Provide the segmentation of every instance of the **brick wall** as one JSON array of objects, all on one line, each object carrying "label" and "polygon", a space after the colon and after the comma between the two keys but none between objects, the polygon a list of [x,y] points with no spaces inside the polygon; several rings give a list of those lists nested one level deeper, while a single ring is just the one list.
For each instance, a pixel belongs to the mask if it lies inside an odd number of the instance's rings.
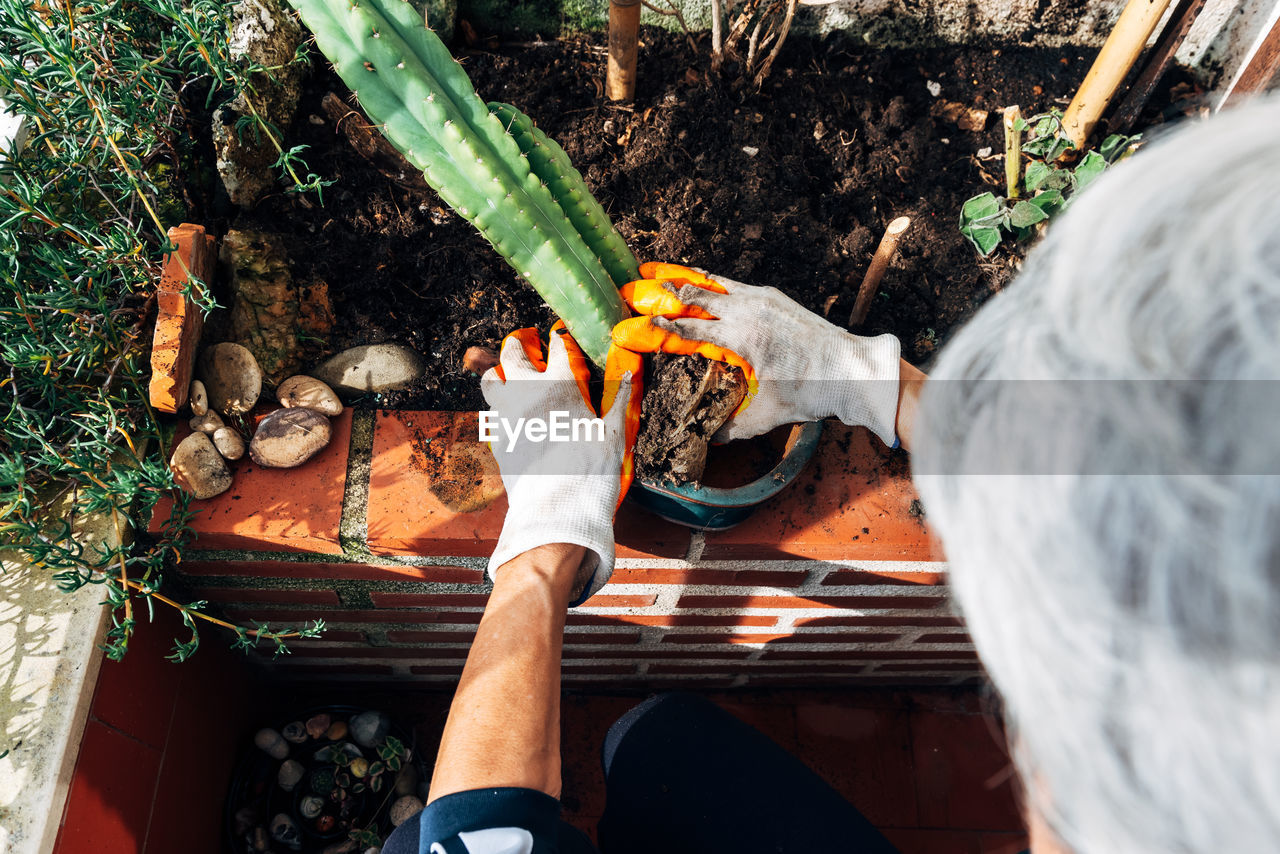
[{"label": "brick wall", "polygon": [[[982,678],[975,652],[947,600],[944,567],[921,518],[902,453],[887,451],[864,430],[829,424],[814,461],[799,480],[736,529],[697,535],[626,504],[617,517],[618,567],[608,587],[569,616],[564,671],[568,685],[645,688],[676,683],[706,688],[763,685],[958,685]],[[198,539],[172,574],[192,595],[236,620],[292,624],[321,617],[330,628],[322,639],[292,643],[293,655],[263,662],[283,677],[452,683],[457,678],[490,589],[482,569],[501,529],[506,503],[493,459],[476,440],[475,413],[348,411],[336,419],[333,444],[298,470],[261,469],[246,459],[236,464],[235,486],[219,498],[193,504]],[[168,516],[168,504],[160,505],[152,527]]]}]

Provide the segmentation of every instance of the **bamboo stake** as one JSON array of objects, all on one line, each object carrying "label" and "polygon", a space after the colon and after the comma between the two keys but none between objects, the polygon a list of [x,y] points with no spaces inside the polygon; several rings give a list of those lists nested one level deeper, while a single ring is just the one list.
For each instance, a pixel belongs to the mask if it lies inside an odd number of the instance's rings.
[{"label": "bamboo stake", "polygon": [[633,99],[635,93],[638,46],[638,36],[641,8],[640,0],[610,0],[608,59],[606,82],[606,93],[609,100],[624,101]]},{"label": "bamboo stake", "polygon": [[900,238],[910,226],[911,220],[904,216],[895,219],[889,224],[884,233],[860,286],[848,323],[848,328],[856,328],[864,322],[884,274],[896,254]]},{"label": "bamboo stake", "polygon": [[1174,61],[1176,53],[1186,39],[1187,35],[1206,4],[1206,0],[1178,0],[1169,21],[1163,29],[1142,71],[1108,121],[1108,132],[1127,134],[1132,130],[1155,88]]},{"label": "bamboo stake", "polygon": [[1112,32],[1099,53],[1067,110],[1063,122],[1065,134],[1077,151],[1081,150],[1100,117],[1114,96],[1117,89],[1138,58],[1172,0],[1128,0]]},{"label": "bamboo stake", "polygon": [[1021,155],[1022,131],[1016,127],[1021,117],[1019,106],[1015,105],[1006,108],[1003,112],[1003,123],[1005,138],[1005,159],[1006,197],[1011,200],[1019,198],[1022,170]]}]

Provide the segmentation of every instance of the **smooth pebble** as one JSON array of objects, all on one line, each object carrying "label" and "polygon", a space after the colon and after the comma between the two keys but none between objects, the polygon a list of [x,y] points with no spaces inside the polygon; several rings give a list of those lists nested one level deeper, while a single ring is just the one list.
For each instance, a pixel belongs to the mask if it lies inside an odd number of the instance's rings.
[{"label": "smooth pebble", "polygon": [[305,462],[325,447],[330,441],[332,430],[328,419],[318,412],[308,409],[286,409],[275,410],[262,419],[250,443],[249,452],[254,462],[266,467],[281,468],[293,468]]},{"label": "smooth pebble", "polygon": [[224,460],[217,450],[209,436],[202,432],[194,432],[182,440],[175,449],[170,460],[170,466],[176,483],[195,499],[208,499],[225,492],[232,485],[232,475]]},{"label": "smooth pebble", "polygon": [[296,375],[281,382],[276,391],[276,395],[281,405],[287,408],[306,408],[315,410],[327,416],[336,416],[342,413],[343,406],[336,393],[322,381],[306,375]]}]

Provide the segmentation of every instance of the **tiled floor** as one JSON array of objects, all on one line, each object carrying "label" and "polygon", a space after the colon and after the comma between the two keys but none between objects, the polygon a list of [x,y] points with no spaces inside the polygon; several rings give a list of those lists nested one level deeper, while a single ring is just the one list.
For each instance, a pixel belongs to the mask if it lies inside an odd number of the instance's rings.
[{"label": "tiled floor", "polygon": [[[905,854],[1016,854],[1027,847],[1015,796],[1011,768],[995,726],[977,694],[942,691],[850,691],[782,690],[708,695],[711,699],[800,757],[869,818]],[[562,706],[563,802],[567,819],[594,837],[596,824],[604,809],[604,783],[599,754],[604,735],[613,721],[640,699],[634,696],[566,695]],[[415,723],[419,746],[436,745],[447,710],[447,694],[398,695],[376,698],[402,720]]]}]

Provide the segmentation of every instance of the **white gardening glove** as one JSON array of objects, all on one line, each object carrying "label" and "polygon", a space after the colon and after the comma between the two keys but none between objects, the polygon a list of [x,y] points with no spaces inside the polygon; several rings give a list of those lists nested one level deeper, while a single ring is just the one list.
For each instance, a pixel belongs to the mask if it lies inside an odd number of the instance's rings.
[{"label": "white gardening glove", "polygon": [[[588,368],[578,345],[566,334],[552,332],[545,365],[537,330],[521,329],[504,339],[499,365],[483,374],[480,387],[490,409],[480,414],[481,438],[491,444],[510,503],[498,544],[488,563],[490,578],[509,560],[540,545],[568,542],[588,549],[578,578],[586,579],[584,588],[571,604],[580,604],[602,587],[611,575],[615,557],[613,519],[620,496],[623,465],[628,453],[624,420],[631,392],[630,375],[619,376],[616,399],[601,421],[584,395]],[[596,420],[595,426],[580,426],[575,442],[572,424]],[[547,425],[538,441],[538,428],[525,432],[535,423]],[[552,438],[562,428],[566,442]]]},{"label": "white gardening glove", "polygon": [[752,286],[673,264],[647,263],[639,268],[644,279],[624,286],[621,293],[638,316],[621,322],[613,329],[614,344],[635,352],[695,353],[741,367],[748,377],[748,399],[714,436],[718,442],[757,436],[783,424],[835,417],[847,424],[867,427],[889,446],[897,447],[896,422],[899,391],[900,343],[894,336],[861,337],[850,333],[807,310],[775,288]]}]

